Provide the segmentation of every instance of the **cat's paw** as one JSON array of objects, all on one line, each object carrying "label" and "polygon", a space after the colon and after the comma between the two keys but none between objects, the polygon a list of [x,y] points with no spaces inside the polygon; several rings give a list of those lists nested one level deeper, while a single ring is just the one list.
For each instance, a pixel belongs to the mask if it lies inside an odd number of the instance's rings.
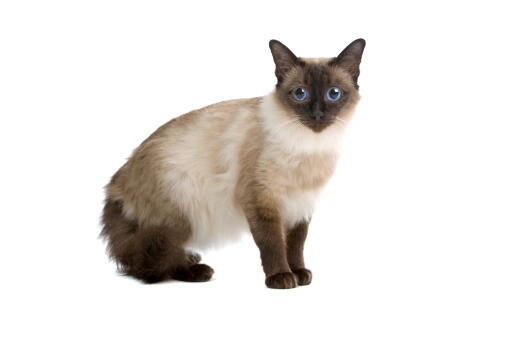
[{"label": "cat's paw", "polygon": [[198,264],[201,260],[201,256],[197,253],[196,253],[191,252],[187,254],[187,259],[189,264],[192,265]]},{"label": "cat's paw", "polygon": [[183,281],[192,282],[202,282],[209,281],[213,275],[214,271],[211,267],[205,264],[196,264],[187,268],[176,270],[172,276],[174,279]]},{"label": "cat's paw", "polygon": [[270,288],[281,289],[286,289],[295,288],[297,285],[297,281],[295,275],[291,272],[285,272],[281,273],[278,273],[273,275],[266,278],[265,282],[266,286]]},{"label": "cat's paw", "polygon": [[312,272],[305,268],[300,269],[292,270],[297,280],[298,285],[301,286],[308,285],[311,283],[312,279]]}]

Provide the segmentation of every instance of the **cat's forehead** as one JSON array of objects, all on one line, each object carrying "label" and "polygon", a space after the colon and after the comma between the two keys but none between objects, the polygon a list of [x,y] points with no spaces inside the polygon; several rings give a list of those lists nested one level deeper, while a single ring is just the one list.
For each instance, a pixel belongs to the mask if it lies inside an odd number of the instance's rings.
[{"label": "cat's forehead", "polygon": [[301,58],[299,59],[303,61],[307,64],[314,65],[322,65],[327,64],[333,59],[331,58]]},{"label": "cat's forehead", "polygon": [[285,86],[292,86],[301,84],[316,85],[335,85],[347,87],[353,87],[353,82],[349,73],[341,68],[332,65],[332,58],[299,58],[299,62],[288,74],[284,83]]}]

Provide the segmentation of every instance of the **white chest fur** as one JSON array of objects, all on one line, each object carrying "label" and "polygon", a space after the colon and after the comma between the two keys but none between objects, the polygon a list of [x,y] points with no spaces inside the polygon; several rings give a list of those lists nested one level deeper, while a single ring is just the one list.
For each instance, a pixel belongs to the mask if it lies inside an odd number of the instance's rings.
[{"label": "white chest fur", "polygon": [[[268,163],[276,166],[276,172],[280,173],[281,188],[287,188],[277,194],[280,203],[283,222],[286,228],[291,228],[299,221],[309,219],[312,215],[319,196],[322,190],[323,184],[312,186],[299,186],[294,171],[300,165],[301,155],[317,154],[321,153],[337,155],[343,130],[339,125],[327,128],[322,134],[316,133],[287,117],[278,107],[272,94],[263,98],[258,115],[264,134],[264,157]],[[234,192],[238,177],[238,151],[242,143],[242,138],[224,139],[230,142],[222,144],[222,149],[231,150],[231,153],[225,153],[229,165],[224,174],[220,175],[214,175],[202,170],[210,169],[205,165],[190,167],[189,175],[195,174],[193,190],[184,191],[183,199],[187,199],[186,209],[192,224],[192,235],[187,247],[202,249],[218,245],[237,238],[245,231],[249,231],[247,221],[241,207],[234,199]],[[232,125],[233,135],[243,137],[247,128],[243,123]],[[311,174],[315,173],[316,169],[312,169]],[[196,181],[202,179],[201,183]]]},{"label": "white chest fur", "polygon": [[288,229],[294,227],[296,223],[302,221],[310,219],[314,211],[315,205],[321,192],[321,189],[315,189],[313,190],[297,191],[290,193],[282,198],[282,216],[284,227]]}]

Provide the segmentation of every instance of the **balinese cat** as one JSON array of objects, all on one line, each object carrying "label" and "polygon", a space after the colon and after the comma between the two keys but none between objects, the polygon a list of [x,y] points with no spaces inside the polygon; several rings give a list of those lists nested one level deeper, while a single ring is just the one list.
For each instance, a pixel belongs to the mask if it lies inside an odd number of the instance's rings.
[{"label": "balinese cat", "polygon": [[102,235],[107,241],[110,254],[122,272],[150,284],[170,278],[185,281],[209,281],[214,271],[209,265],[199,263],[201,258],[197,251],[235,239],[245,231],[250,231],[259,249],[267,286],[271,288],[288,288],[310,284],[313,275],[304,265],[303,248],[315,202],[321,190],[335,170],[342,136],[359,100],[358,84],[359,68],[365,43],[362,38],[351,43],[335,58],[309,59],[297,57],[279,41],[271,40],[269,44],[276,67],[277,84],[274,91],[263,97],[233,100],[211,105],[175,118],[158,129],[137,148],[129,159],[114,175],[106,188],[106,200],[102,218],[103,226]]}]

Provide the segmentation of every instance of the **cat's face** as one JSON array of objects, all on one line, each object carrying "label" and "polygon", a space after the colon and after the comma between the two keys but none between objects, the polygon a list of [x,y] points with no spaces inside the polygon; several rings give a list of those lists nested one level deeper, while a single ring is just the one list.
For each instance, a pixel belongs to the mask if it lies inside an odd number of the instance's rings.
[{"label": "cat's face", "polygon": [[359,66],[365,44],[365,40],[359,39],[351,43],[337,58],[313,59],[297,58],[286,46],[275,40],[270,41],[270,46],[276,66],[276,74],[278,81],[276,88],[276,94],[281,104],[290,114],[292,119],[296,119],[315,132],[320,132],[329,126],[336,123],[344,124],[348,121],[359,98],[357,79],[359,75]]}]

